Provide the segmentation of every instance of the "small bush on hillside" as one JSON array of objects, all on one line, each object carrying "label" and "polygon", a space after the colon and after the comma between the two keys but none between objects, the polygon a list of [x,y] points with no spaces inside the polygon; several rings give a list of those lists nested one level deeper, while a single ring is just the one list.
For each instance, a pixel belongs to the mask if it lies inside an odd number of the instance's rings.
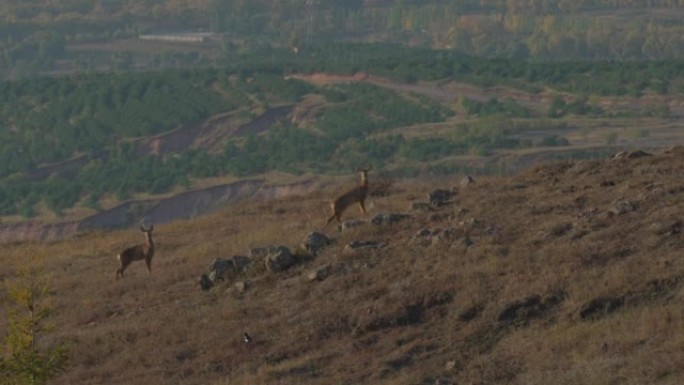
[{"label": "small bush on hillside", "polygon": [[51,290],[48,284],[46,276],[42,270],[34,267],[29,256],[27,266],[19,268],[16,282],[9,283],[7,290],[9,297],[7,306],[8,328],[5,345],[5,350],[0,358],[0,383],[5,384],[44,384],[65,368],[67,361],[67,351],[63,345],[52,348],[42,348],[39,340],[41,336],[51,331],[53,326],[47,321],[52,311],[49,299]]}]

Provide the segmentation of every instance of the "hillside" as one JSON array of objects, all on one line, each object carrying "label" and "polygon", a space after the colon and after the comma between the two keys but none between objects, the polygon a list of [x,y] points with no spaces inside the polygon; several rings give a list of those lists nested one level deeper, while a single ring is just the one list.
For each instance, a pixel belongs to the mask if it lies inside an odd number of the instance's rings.
[{"label": "hillside", "polygon": [[[43,346],[64,340],[70,347],[70,365],[55,384],[444,384],[681,384],[684,380],[683,291],[684,263],[681,259],[684,198],[684,147],[675,147],[652,155],[638,151],[620,153],[609,159],[547,163],[507,177],[477,178],[467,185],[458,177],[429,180],[396,180],[387,195],[371,198],[365,218],[352,206],[342,218],[368,220],[380,214],[395,214],[396,223],[366,224],[342,231],[324,226],[330,198],[356,181],[350,176],[344,186],[324,186],[318,192],[296,197],[227,205],[221,212],[196,219],[155,226],[156,253],[150,278],[141,262],[133,263],[123,280],[115,281],[116,252],[142,239],[138,230],[84,233],[77,238],[47,243],[28,242],[4,244],[0,280],[11,281],[15,266],[29,254],[42,259],[53,280],[56,330],[39,342]],[[315,257],[296,251],[298,264],[278,273],[267,272],[261,261],[208,291],[201,291],[197,280],[215,257],[248,256],[250,249],[281,244],[293,250],[312,231],[321,231],[335,240]],[[424,205],[435,188],[455,192],[453,199],[438,206]],[[353,241],[374,241],[385,245],[378,249],[349,252],[344,247]],[[244,331],[253,337],[248,345],[241,340]]]}]

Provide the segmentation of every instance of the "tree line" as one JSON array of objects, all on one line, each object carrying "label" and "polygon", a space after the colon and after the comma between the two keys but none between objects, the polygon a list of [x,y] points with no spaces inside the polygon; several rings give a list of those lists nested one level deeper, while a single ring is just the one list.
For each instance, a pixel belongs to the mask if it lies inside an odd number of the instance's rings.
[{"label": "tree line", "polygon": [[[255,1],[233,0],[155,0],[140,2],[117,0],[85,2],[81,0],[8,1],[0,7],[0,71],[17,78],[47,71],[103,68],[129,70],[142,65],[149,69],[172,66],[191,66],[216,64],[216,54],[230,56],[233,51],[251,49],[256,46],[275,48],[307,48],[345,41],[373,41],[436,48],[482,57],[510,57],[539,60],[660,60],[681,58],[684,53],[684,20],[679,13],[684,0],[653,0],[648,2],[632,0],[507,0],[359,1],[321,1],[310,3],[305,0]],[[212,46],[213,54],[205,55],[201,49],[186,48],[178,52],[162,53],[128,51],[74,50],[68,48],[86,43],[100,44],[109,41],[135,38],[141,34],[169,30],[200,30],[220,33],[224,40]]]}]

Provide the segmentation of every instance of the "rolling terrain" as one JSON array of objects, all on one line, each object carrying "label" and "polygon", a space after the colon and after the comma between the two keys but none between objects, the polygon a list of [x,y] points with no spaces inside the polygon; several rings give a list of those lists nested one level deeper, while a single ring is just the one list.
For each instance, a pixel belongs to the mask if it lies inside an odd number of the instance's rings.
[{"label": "rolling terrain", "polygon": [[[440,81],[406,83],[361,73],[351,76],[317,73],[306,75],[291,75],[287,78],[310,83],[318,87],[349,83],[364,83],[384,88],[405,96],[421,95],[450,108],[459,109],[460,100],[465,98],[482,102],[489,100],[512,100],[536,114],[532,119],[505,120],[497,122],[510,138],[538,142],[547,137],[558,136],[569,140],[566,146],[539,146],[517,149],[498,149],[488,156],[455,156],[440,160],[470,168],[476,173],[486,173],[488,169],[499,169],[506,173],[515,172],[541,161],[557,159],[601,156],[624,149],[656,149],[679,141],[684,109],[684,101],[674,96],[646,95],[639,97],[596,97],[593,102],[615,115],[644,111],[654,104],[667,105],[669,112],[668,118],[642,117],[598,117],[570,116],[556,121],[540,119],[549,108],[554,98],[560,95],[572,101],[573,96],[550,90],[538,93],[529,93],[504,86],[480,87],[446,80]],[[162,223],[177,219],[193,218],[212,211],[228,201],[237,201],[259,195],[278,198],[308,190],[301,186],[330,183],[330,178],[311,175],[281,175],[260,175],[254,188],[239,188],[249,180],[240,180],[233,177],[196,180],[189,186],[159,196],[139,195],[122,202],[102,202],[99,210],[77,207],[67,210],[59,218],[49,213],[27,220],[18,216],[4,218],[0,226],[0,240],[51,240],[75,234],[79,229],[106,229],[129,226],[143,216]],[[296,103],[275,105],[255,111],[255,116],[249,119],[237,112],[216,114],[200,122],[160,134],[134,139],[133,144],[140,155],[171,155],[195,149],[217,152],[226,140],[266,133],[281,122],[289,122],[315,131],[314,124],[320,113],[328,104],[319,98],[305,97]],[[412,125],[396,128],[385,134],[428,138],[453,136],[454,126],[471,123],[484,118],[460,112],[442,123]],[[69,160],[36,168],[26,179],[39,180],[52,176],[69,175],[82,166],[86,157],[76,157]],[[387,163],[383,166],[389,171],[401,165]],[[104,151],[96,157],[106,160],[109,155]],[[519,130],[507,126],[531,126]]]},{"label": "rolling terrain", "polygon": [[[180,220],[155,225],[156,252],[150,277],[141,262],[133,263],[122,280],[115,281],[116,252],[143,240],[138,230],[84,232],[77,237],[50,242],[17,242],[4,244],[0,280],[14,283],[15,269],[30,255],[51,275],[55,330],[37,341],[42,348],[63,341],[69,348],[69,366],[52,382],[56,384],[516,384],[680,384],[684,379],[683,291],[684,263],[681,259],[684,198],[684,148],[674,147],[653,152],[625,151],[604,159],[546,162],[507,176],[464,178],[396,179],[385,195],[369,198],[365,217],[353,206],[344,213],[343,220],[361,219],[361,225],[340,231],[332,224],[325,226],[329,200],[357,182],[350,177],[298,196],[228,203],[216,213],[189,220]],[[247,256],[253,264],[204,292],[197,281],[215,257]],[[282,244],[294,252],[295,265],[276,273],[267,270],[256,248]],[[314,255],[304,252],[299,245],[314,230],[334,240]],[[349,243],[371,242],[379,247],[349,251]],[[0,313],[0,335],[6,327],[3,309]],[[251,335],[251,343],[243,343],[243,332]]]}]

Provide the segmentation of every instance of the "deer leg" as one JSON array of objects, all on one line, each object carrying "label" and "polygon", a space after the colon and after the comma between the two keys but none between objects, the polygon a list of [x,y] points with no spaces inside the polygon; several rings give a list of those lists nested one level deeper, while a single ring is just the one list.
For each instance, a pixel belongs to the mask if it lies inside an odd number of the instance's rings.
[{"label": "deer leg", "polygon": [[146,259],[146,263],[148,271],[148,274],[151,275],[151,259],[147,258],[149,259]]},{"label": "deer leg", "polygon": [[122,264],[122,265],[119,269],[118,268],[116,273],[117,275],[117,280],[119,277],[119,275],[122,279],[124,276],[124,271],[126,267],[126,266]]},{"label": "deer leg", "polygon": [[336,219],[339,223],[340,221],[340,214],[336,208],[336,205],[333,203],[331,203],[332,215],[328,218],[327,223],[326,225],[330,223],[333,219]]},{"label": "deer leg", "polygon": [[120,267],[117,269],[116,274],[116,279],[118,280],[120,275],[122,279],[124,276],[123,274],[125,269],[127,266],[122,259],[120,255],[118,255],[117,258],[118,259],[120,263]]},{"label": "deer leg", "polygon": [[359,201],[359,206],[363,214],[366,214],[366,210],[364,205],[364,201],[362,200]]}]

